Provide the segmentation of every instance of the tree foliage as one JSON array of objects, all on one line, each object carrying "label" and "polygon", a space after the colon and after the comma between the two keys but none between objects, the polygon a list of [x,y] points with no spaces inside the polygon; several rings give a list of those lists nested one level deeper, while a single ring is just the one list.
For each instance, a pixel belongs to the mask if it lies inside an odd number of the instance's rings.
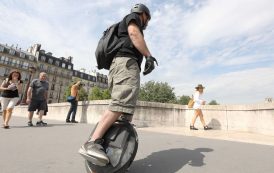
[{"label": "tree foliage", "polygon": [[99,87],[95,86],[95,88],[94,86],[90,92],[89,96],[89,100],[101,100],[110,99],[111,97],[110,93],[108,89],[100,89]]},{"label": "tree foliage", "polygon": [[219,105],[216,100],[213,100],[209,102],[209,105]]},{"label": "tree foliage", "polygon": [[153,81],[149,81],[142,85],[139,94],[139,100],[144,101],[148,101],[166,103],[173,103],[175,100],[176,102],[176,97],[172,87],[168,85],[168,83],[157,82]]},{"label": "tree foliage", "polygon": [[177,101],[177,104],[187,105],[189,101],[191,98],[191,97],[183,95],[184,96],[180,96]]}]

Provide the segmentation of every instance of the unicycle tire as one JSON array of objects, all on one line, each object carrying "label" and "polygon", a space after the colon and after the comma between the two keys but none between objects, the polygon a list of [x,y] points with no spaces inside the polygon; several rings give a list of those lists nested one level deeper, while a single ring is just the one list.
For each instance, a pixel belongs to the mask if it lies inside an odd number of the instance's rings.
[{"label": "unicycle tire", "polygon": [[[106,151],[111,148],[111,143],[116,142],[115,140],[118,140],[119,136],[120,135],[125,131],[126,131],[130,134],[128,136],[123,138],[127,138],[124,146],[122,150],[122,153],[119,160],[118,164],[114,166],[110,163],[108,165],[101,167],[103,166],[98,166],[86,160],[85,161],[85,165],[87,173],[91,173],[91,171],[93,171],[97,173],[125,173],[128,169],[132,163],[136,155],[138,147],[138,136],[136,131],[134,127],[128,122],[120,121],[116,121],[106,133],[103,138],[105,142],[104,141],[103,147],[104,147]],[[93,130],[92,134],[95,131]],[[115,139],[112,137],[115,136]]]}]

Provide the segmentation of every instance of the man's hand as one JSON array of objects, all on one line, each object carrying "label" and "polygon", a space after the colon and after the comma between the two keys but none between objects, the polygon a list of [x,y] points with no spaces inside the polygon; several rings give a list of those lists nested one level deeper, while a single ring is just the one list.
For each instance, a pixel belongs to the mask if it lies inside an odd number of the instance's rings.
[{"label": "man's hand", "polygon": [[155,67],[154,62],[155,61],[158,67],[158,62],[157,61],[154,57],[150,56],[149,55],[146,59],[145,68],[143,72],[143,75],[147,75],[148,74],[153,70],[154,70]]}]

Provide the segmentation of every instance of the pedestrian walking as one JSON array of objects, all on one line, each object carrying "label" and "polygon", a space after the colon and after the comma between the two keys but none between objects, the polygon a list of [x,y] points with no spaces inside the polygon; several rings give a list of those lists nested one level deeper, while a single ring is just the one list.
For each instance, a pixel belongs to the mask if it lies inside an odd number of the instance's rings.
[{"label": "pedestrian walking", "polygon": [[213,128],[207,126],[204,119],[203,113],[201,107],[203,105],[205,105],[206,101],[202,99],[202,96],[204,92],[204,88],[206,88],[201,84],[199,84],[196,88],[195,86],[196,91],[195,91],[193,99],[194,99],[194,107],[193,105],[194,111],[194,115],[192,119],[192,121],[190,127],[191,130],[197,130],[199,129],[194,126],[194,125],[196,121],[197,118],[200,117],[200,121],[201,121],[204,127],[204,130],[209,130]]},{"label": "pedestrian walking", "polygon": [[39,110],[38,120],[36,124],[36,126],[45,126],[48,124],[42,121],[42,119],[45,112],[43,111],[47,110],[47,105],[48,91],[49,85],[47,81],[47,75],[45,72],[41,72],[39,75],[39,79],[34,79],[31,83],[29,88],[28,89],[27,96],[28,110],[29,111],[28,118],[28,126],[33,126],[32,120],[33,118],[34,111]]},{"label": "pedestrian walking", "polygon": [[9,123],[9,122],[11,118],[14,107],[18,104],[20,99],[20,95],[22,94],[22,85],[21,74],[18,70],[15,70],[11,71],[8,77],[3,81],[1,86],[0,89],[2,91],[1,100],[2,111],[3,121],[3,128],[7,129],[10,128]]}]

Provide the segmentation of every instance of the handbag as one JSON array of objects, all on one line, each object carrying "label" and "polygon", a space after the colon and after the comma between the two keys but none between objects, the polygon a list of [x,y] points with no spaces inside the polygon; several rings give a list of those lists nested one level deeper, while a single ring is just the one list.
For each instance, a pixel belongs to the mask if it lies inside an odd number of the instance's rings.
[{"label": "handbag", "polygon": [[188,108],[193,108],[194,104],[194,102],[193,95],[192,97],[189,101],[188,104]]},{"label": "handbag", "polygon": [[71,102],[75,100],[76,98],[77,97],[69,96],[67,98],[68,103],[69,102]]}]

